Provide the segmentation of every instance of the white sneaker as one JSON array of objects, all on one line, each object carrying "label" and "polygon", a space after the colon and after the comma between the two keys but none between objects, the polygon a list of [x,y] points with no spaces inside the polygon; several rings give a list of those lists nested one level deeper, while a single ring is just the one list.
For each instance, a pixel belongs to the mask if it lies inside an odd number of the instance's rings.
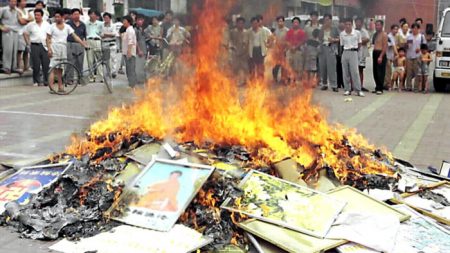
[{"label": "white sneaker", "polygon": [[40,85],[38,83],[34,83],[33,86],[36,87]]},{"label": "white sneaker", "polygon": [[365,97],[365,94],[361,91],[359,91],[358,94],[358,96],[363,97]]},{"label": "white sneaker", "polygon": [[352,93],[349,91],[345,91],[344,94],[344,96],[348,96]]}]

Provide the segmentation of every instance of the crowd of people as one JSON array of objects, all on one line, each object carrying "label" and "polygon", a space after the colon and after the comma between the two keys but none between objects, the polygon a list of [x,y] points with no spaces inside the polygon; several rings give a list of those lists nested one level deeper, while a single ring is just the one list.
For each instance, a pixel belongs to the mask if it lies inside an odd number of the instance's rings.
[{"label": "crowd of people", "polygon": [[[304,82],[324,90],[330,89],[335,92],[344,89],[344,95],[349,95],[353,92],[359,96],[365,96],[367,79],[365,73],[366,62],[372,50],[373,76],[376,86],[374,93],[381,95],[386,90],[429,92],[429,86],[427,80],[431,58],[427,43],[429,38],[424,35],[421,29],[423,21],[419,18],[410,24],[404,19],[391,26],[388,33],[382,20],[371,20],[367,25],[363,18],[341,19],[335,23],[331,14],[325,14],[320,20],[318,12],[313,11],[310,15],[310,19],[302,22],[298,17],[292,18],[288,29],[284,16],[277,17],[272,28],[266,26],[261,14],[250,19],[250,27],[246,28],[246,19],[240,16],[225,29],[223,43],[231,68],[236,75],[240,84],[245,84],[249,78],[264,78],[266,66],[271,68],[273,77],[277,82],[288,83]],[[117,29],[117,23],[112,23],[112,15],[108,12],[101,14],[95,10],[89,10],[87,23],[81,20],[82,11],[76,8],[69,11],[55,10],[50,17],[42,1],[37,1],[35,8],[31,11],[25,11],[26,0],[9,0],[7,6],[0,9],[0,28],[2,32],[3,66],[2,71],[7,74],[14,72],[21,74],[32,65],[34,85],[53,85],[56,75],[59,87],[62,88],[61,71],[57,69],[47,77],[48,70],[65,59],[81,71],[86,57],[89,66],[102,57],[107,63],[113,78],[125,68],[130,88],[144,83],[147,78],[144,67],[149,57],[158,57],[164,59],[169,51],[179,56],[191,39],[191,33],[180,25],[180,20],[174,17],[171,11],[166,12],[164,16],[148,18],[133,12],[122,18]],[[103,81],[101,69],[88,78],[92,81]],[[85,50],[85,48],[96,49],[101,50]]]},{"label": "crowd of people", "polygon": [[[330,89],[335,92],[339,92],[340,87],[344,89],[344,95],[349,95],[353,92],[359,96],[365,96],[364,92],[370,91],[365,87],[365,69],[372,50],[373,76],[376,86],[373,92],[380,96],[385,90],[412,91],[421,91],[425,93],[429,91],[428,79],[429,65],[431,61],[431,56],[428,48],[429,36],[425,37],[421,29],[424,21],[420,18],[416,19],[410,26],[406,19],[401,19],[399,23],[391,26],[390,31],[386,32],[384,20],[376,20],[367,25],[364,19],[359,17],[352,19],[340,19],[338,24],[334,24],[332,14],[325,14],[321,20],[317,12],[311,12],[309,20],[305,21],[303,27],[300,18],[296,17],[291,20],[290,28],[286,27],[284,16],[278,16],[275,21],[275,27],[271,29],[264,26],[262,15],[258,15],[250,19],[251,27],[245,30],[245,18],[240,17],[235,20],[235,27],[229,30],[224,43],[229,49],[234,73],[238,73],[240,82],[244,83],[248,78],[263,77],[265,64],[273,67],[273,78],[278,81],[294,83],[304,80],[319,86],[321,90]],[[275,62],[264,59],[270,55],[275,58]],[[372,31],[371,24],[374,26]]]},{"label": "crowd of people", "polygon": [[[147,59],[151,56],[163,57],[167,53],[165,49],[172,51],[176,54],[180,54],[184,44],[189,42],[189,32],[180,25],[180,21],[174,17],[171,11],[166,12],[164,17],[153,17],[147,22],[147,18],[134,12],[119,19],[120,23],[113,23],[111,14],[106,12],[102,14],[95,10],[89,10],[88,14],[89,18],[86,22],[81,21],[82,10],[77,8],[69,10],[65,9],[55,9],[50,17],[45,8],[45,4],[41,1],[37,1],[34,9],[25,11],[26,0],[9,0],[8,5],[0,9],[0,27],[2,34],[2,72],[8,74],[15,72],[20,74],[29,69],[31,63],[34,86],[54,85],[55,76],[60,90],[62,88],[62,70],[57,68],[49,73],[49,69],[64,61],[72,63],[79,71],[83,72],[85,59],[90,67],[101,58],[105,61],[113,78],[126,70],[126,74],[130,87],[145,83],[146,77],[144,67]],[[102,70],[98,69],[89,78],[91,82],[103,81]]]}]

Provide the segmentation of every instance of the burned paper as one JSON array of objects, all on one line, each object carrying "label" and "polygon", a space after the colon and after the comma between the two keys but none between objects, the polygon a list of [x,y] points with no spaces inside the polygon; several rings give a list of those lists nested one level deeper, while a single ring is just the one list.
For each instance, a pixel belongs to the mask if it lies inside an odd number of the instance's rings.
[{"label": "burned paper", "polygon": [[9,202],[16,201],[20,204],[27,204],[32,194],[40,192],[43,188],[48,186],[56,180],[71,164],[69,163],[65,163],[61,164],[43,165],[40,166],[26,167],[22,169],[0,182],[0,215],[5,209],[5,205]]},{"label": "burned paper", "polygon": [[182,213],[214,170],[213,167],[202,165],[158,159],[156,159],[149,163],[146,167],[130,186],[126,187],[122,197],[119,206],[123,206],[124,210],[123,216],[115,217],[115,219],[131,225],[163,231],[169,231]]},{"label": "burned paper", "polygon": [[337,216],[345,206],[345,202],[339,201],[319,192],[291,183],[258,171],[252,170],[242,181],[239,186],[243,191],[243,195],[236,198],[229,198],[221,207],[234,212],[242,213],[251,217],[282,226],[317,237],[322,238],[325,236]]}]

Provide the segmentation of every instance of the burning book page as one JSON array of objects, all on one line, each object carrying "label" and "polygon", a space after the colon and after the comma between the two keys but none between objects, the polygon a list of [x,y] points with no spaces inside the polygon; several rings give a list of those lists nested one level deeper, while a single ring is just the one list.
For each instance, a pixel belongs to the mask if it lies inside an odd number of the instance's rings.
[{"label": "burning book page", "polygon": [[35,194],[39,192],[44,188],[52,184],[67,168],[71,166],[71,163],[63,163],[61,164],[56,164],[27,167],[23,168],[17,172],[0,182],[0,214],[4,212],[5,206],[8,202],[15,201],[22,205],[27,204],[32,194]]},{"label": "burning book page", "polygon": [[159,159],[156,159],[149,163],[146,167],[137,177],[130,186],[127,186],[121,198],[119,205],[120,212],[123,209],[123,215],[114,219],[131,225],[163,231],[169,231],[192,200],[213,171],[213,167],[203,165]]},{"label": "burning book page", "polygon": [[211,242],[210,238],[202,236],[202,234],[183,225],[177,224],[168,232],[161,232],[124,225],[115,228],[109,232],[104,232],[92,237],[83,239],[78,242],[72,242],[65,239],[51,246],[49,249],[66,253],[92,252],[103,253],[121,253],[125,252],[142,253],[152,252],[153,253],[182,253],[191,252],[206,245]]},{"label": "burning book page", "polygon": [[344,207],[346,203],[334,199],[324,194],[312,190],[254,170],[252,170],[243,180],[239,186],[243,191],[243,195],[239,197],[227,199],[221,207],[234,212],[237,212],[268,222],[321,238],[325,236],[335,219]]}]

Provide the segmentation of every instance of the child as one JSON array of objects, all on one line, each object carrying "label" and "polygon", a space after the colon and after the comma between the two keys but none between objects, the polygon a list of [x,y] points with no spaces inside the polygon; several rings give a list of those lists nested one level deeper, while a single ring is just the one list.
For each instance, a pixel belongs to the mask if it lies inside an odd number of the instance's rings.
[{"label": "child", "polygon": [[418,85],[419,91],[423,91],[424,94],[428,93],[429,89],[428,79],[429,65],[432,60],[431,58],[431,54],[429,52],[427,44],[421,44],[420,48],[421,52],[421,56],[419,58],[419,66],[417,78],[418,78]]},{"label": "child", "polygon": [[395,68],[394,71],[392,78],[392,87],[393,89],[396,85],[399,92],[400,92],[405,88],[403,87],[405,78],[406,59],[405,55],[406,51],[403,47],[398,49],[398,54],[395,58],[393,63]]},{"label": "child", "polygon": [[319,52],[320,48],[319,35],[320,32],[319,29],[315,29],[312,33],[313,38],[308,40],[307,40],[304,54],[306,58],[305,61],[307,76],[308,84],[312,84],[313,88],[314,87],[319,84],[318,83],[317,73],[318,69],[317,65]]}]

